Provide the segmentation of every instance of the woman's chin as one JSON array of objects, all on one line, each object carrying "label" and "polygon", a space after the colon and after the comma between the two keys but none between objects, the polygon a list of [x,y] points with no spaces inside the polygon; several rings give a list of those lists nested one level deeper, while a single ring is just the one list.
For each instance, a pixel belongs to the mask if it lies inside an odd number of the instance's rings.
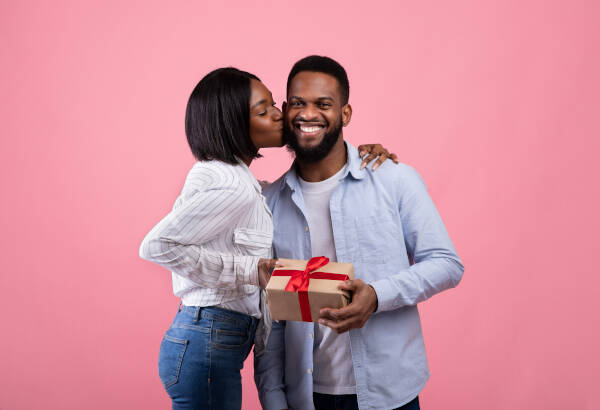
[{"label": "woman's chin", "polygon": [[274,140],[262,147],[265,148],[280,148],[285,146],[286,145],[284,140],[282,139],[284,138],[281,138],[277,140]]}]

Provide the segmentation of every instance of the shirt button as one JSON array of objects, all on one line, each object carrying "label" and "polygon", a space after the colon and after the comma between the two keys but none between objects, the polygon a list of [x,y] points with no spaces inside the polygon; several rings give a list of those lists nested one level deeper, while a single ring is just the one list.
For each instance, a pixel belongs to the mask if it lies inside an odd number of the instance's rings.
[{"label": "shirt button", "polygon": [[312,374],[312,369],[308,368],[310,369],[307,369],[307,373],[310,374]]},{"label": "shirt button", "polygon": [[313,337],[313,333],[310,333],[309,336],[312,340],[314,336]]},{"label": "shirt button", "polygon": [[309,232],[309,228],[308,224],[305,228],[305,231],[308,232]]}]

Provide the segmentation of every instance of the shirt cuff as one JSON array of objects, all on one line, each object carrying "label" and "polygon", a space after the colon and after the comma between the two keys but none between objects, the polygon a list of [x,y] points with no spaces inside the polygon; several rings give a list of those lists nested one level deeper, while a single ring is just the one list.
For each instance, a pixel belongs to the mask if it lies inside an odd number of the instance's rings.
[{"label": "shirt cuff", "polygon": [[377,313],[379,306],[379,302],[376,290],[375,289],[372,285],[369,284],[368,286],[372,288],[375,291],[376,295],[376,306],[374,311],[373,312],[373,313]]},{"label": "shirt cuff", "polygon": [[259,257],[245,256],[236,257],[235,265],[236,281],[238,283],[259,286],[258,273],[258,265]]},{"label": "shirt cuff", "polygon": [[399,301],[398,295],[393,286],[390,285],[390,281],[387,279],[383,279],[368,284],[375,290],[377,297],[377,301],[378,305],[376,310],[374,313],[385,311],[393,310],[401,307],[401,303]]},{"label": "shirt cuff", "polygon": [[273,391],[266,394],[262,396],[261,404],[265,410],[278,410],[289,409],[285,393],[281,390],[276,390],[278,391]]}]

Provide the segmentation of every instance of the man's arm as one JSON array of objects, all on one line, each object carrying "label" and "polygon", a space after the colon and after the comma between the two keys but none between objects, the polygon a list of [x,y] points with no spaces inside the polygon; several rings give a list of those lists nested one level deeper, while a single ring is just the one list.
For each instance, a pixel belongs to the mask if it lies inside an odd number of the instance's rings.
[{"label": "man's arm", "polygon": [[282,410],[288,407],[285,391],[284,380],[285,354],[285,322],[274,322],[267,343],[266,351],[259,356],[254,356],[254,377],[262,407],[266,410]]},{"label": "man's arm", "polygon": [[403,193],[399,204],[400,214],[406,247],[408,252],[412,256],[415,263],[408,268],[392,276],[370,283],[377,295],[378,306],[377,311],[386,311],[400,308],[409,305],[415,305],[442,291],[456,286],[461,280],[464,269],[437,210],[427,191],[425,184],[419,175],[414,169],[409,167],[404,180]]},{"label": "man's arm", "polygon": [[404,306],[417,304],[444,290],[456,286],[462,278],[464,267],[457,255],[439,214],[427,192],[425,185],[416,171],[408,167],[402,182],[402,191],[399,208],[405,242],[408,253],[412,256],[415,263],[406,269],[382,279],[368,284],[359,279],[345,282],[338,287],[353,292],[353,302],[342,309],[322,309],[320,323],[328,326],[340,333],[353,328],[361,328],[366,322],[372,313],[397,309]]}]

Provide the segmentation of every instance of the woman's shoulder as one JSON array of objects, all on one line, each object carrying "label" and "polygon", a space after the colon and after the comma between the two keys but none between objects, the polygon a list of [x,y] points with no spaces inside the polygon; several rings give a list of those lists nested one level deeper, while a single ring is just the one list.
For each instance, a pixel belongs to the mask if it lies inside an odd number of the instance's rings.
[{"label": "woman's shoulder", "polygon": [[229,164],[221,161],[214,160],[210,161],[197,161],[193,166],[186,179],[185,188],[193,190],[221,189],[236,190],[236,191],[243,190],[244,185],[240,175],[239,165],[235,164]]}]

